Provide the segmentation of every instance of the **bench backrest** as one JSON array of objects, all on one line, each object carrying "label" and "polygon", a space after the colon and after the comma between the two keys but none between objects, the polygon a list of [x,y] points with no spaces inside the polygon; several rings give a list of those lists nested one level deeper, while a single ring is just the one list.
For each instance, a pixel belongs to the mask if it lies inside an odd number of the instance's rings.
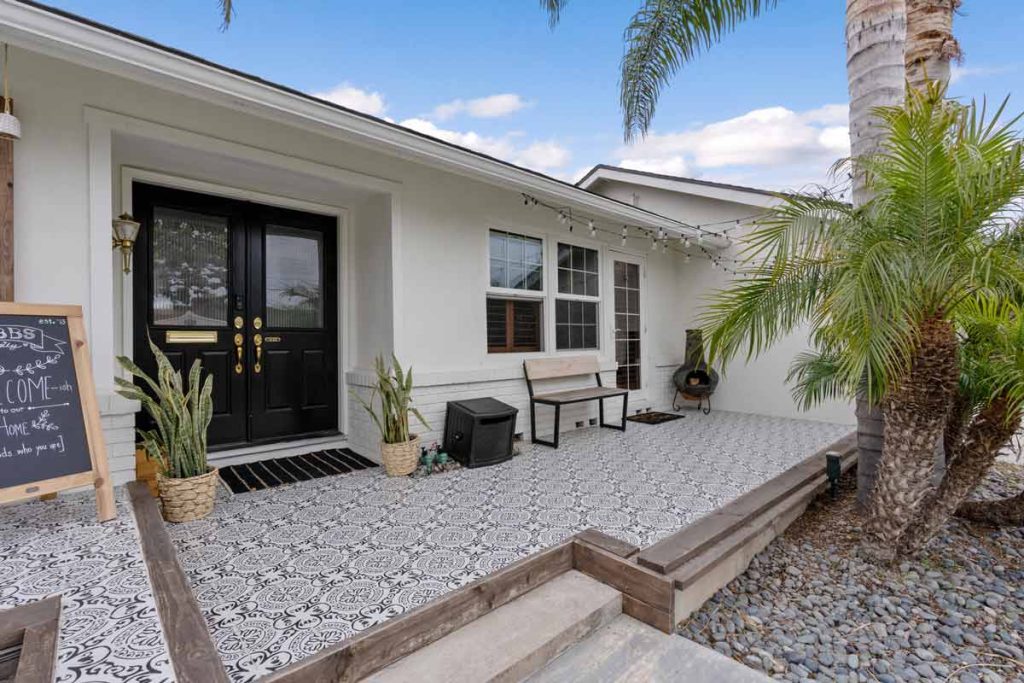
[{"label": "bench backrest", "polygon": [[592,374],[597,374],[599,370],[598,357],[591,355],[580,355],[528,360],[524,361],[524,368],[527,379],[531,381]]}]

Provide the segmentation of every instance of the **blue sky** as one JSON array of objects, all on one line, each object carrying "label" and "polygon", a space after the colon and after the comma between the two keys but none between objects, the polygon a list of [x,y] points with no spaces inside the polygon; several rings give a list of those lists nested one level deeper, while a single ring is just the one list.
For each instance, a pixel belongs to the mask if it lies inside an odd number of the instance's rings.
[{"label": "blue sky", "polygon": [[[235,0],[237,14],[229,31],[221,32],[216,0],[177,0],[157,3],[134,0],[50,0],[56,6],[257,75],[346,104],[572,181],[594,163],[622,164],[649,170],[766,187],[795,189],[809,182],[825,182],[829,163],[846,152],[845,107],[847,100],[843,30],[844,0],[784,0],[772,14],[745,25],[681,73],[661,99],[650,138],[629,148],[622,143],[617,80],[623,29],[639,2],[575,0],[553,32],[535,0],[513,0],[420,2],[391,0],[363,3],[334,0]],[[966,0],[954,28],[966,56],[951,88],[954,96],[999,99],[1012,94],[1011,110],[1024,110],[1024,60],[1019,49],[1019,27],[1024,24],[1024,4],[1018,0]]]}]

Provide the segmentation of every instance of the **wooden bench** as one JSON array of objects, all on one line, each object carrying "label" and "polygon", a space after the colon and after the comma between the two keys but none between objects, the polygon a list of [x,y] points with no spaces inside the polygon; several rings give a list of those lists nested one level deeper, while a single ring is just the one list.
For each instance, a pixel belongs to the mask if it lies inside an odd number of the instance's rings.
[{"label": "wooden bench", "polygon": [[[628,400],[628,390],[602,386],[598,359],[594,356],[572,356],[556,358],[531,360],[524,361],[524,371],[530,396],[531,439],[533,442],[557,448],[559,440],[561,406],[571,404],[597,400],[599,405],[599,425],[603,427],[625,431]],[[591,375],[596,378],[596,386],[557,391],[540,394],[534,394],[534,381]],[[550,405],[554,407],[554,436],[552,442],[537,438],[536,422],[536,404]],[[604,400],[618,397],[622,397],[622,425],[609,424],[604,421]]]}]

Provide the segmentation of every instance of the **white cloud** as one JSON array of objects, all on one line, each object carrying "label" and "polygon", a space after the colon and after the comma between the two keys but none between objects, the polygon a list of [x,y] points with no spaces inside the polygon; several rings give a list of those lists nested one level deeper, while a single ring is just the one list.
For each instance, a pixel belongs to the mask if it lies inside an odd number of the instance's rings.
[{"label": "white cloud", "polygon": [[774,189],[795,188],[811,182],[827,182],[827,169],[837,159],[849,155],[847,111],[844,105],[826,105],[816,109],[798,112],[780,106],[754,110],[740,116],[677,132],[652,133],[644,141],[619,149],[619,164],[626,167],[673,175],[704,176],[706,171],[713,171],[712,179],[732,178],[731,182],[740,182],[735,178],[744,178],[743,183]]},{"label": "white cloud", "polygon": [[439,105],[433,111],[430,117],[441,122],[463,113],[475,118],[496,118],[505,116],[525,108],[527,104],[520,95],[512,93],[503,93],[480,98],[466,100],[458,99]]},{"label": "white cloud", "polygon": [[522,143],[523,133],[512,132],[497,136],[489,136],[470,131],[458,131],[439,127],[431,121],[421,118],[411,118],[401,121],[400,125],[448,142],[469,148],[473,150],[523,166],[537,170],[548,172],[565,166],[571,160],[571,152],[557,141],[551,140]]},{"label": "white cloud", "polygon": [[347,83],[342,83],[327,91],[313,93],[314,97],[326,100],[342,106],[375,116],[382,116],[387,108],[384,98],[380,93],[364,90],[353,86]]},{"label": "white cloud", "polygon": [[1017,70],[1014,65],[991,66],[980,66],[966,67],[953,63],[950,68],[950,84],[953,85],[965,79],[976,77],[982,77],[1007,73]]}]

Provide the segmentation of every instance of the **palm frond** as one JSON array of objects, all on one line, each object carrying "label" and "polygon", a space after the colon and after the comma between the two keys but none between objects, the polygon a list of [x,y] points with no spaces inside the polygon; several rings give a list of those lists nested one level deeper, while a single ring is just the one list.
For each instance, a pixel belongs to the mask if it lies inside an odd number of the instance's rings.
[{"label": "palm frond", "polygon": [[680,68],[716,43],[740,23],[770,10],[778,4],[777,0],[646,0],[631,20],[625,32],[626,51],[621,63],[620,99],[623,112],[624,136],[627,142],[647,134],[661,91]]},{"label": "palm frond", "polygon": [[233,4],[232,0],[219,0],[219,3],[222,20],[221,30],[223,31],[228,29],[233,18],[234,12]]},{"label": "palm frond", "polygon": [[569,0],[540,0],[540,6],[548,15],[550,28],[554,28],[560,22],[561,14]]}]

